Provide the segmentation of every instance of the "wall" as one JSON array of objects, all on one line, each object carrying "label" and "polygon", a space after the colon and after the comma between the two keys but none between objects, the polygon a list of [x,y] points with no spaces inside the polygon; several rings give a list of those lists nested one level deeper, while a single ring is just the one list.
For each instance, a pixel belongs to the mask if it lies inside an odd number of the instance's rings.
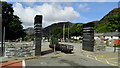
[{"label": "wall", "polygon": [[[114,41],[115,46],[116,45],[120,45],[120,41],[119,37],[115,36],[111,37],[112,36],[105,36],[104,38],[109,40],[113,39]],[[93,38],[96,39],[100,37],[96,36]],[[102,42],[107,42],[103,40],[102,40]],[[101,37],[102,37],[102,36],[101,35]]]},{"label": "wall", "polygon": [[114,38],[112,38],[109,36],[105,36],[105,39],[109,38],[108,39],[110,40],[111,39],[115,40],[114,41],[114,45],[120,45],[120,41],[119,37],[115,36],[112,37]]},{"label": "wall", "polygon": [[30,56],[34,56],[35,54],[34,55],[35,51],[35,46],[34,46],[31,44],[9,44],[11,45],[6,45],[5,53],[5,57],[21,57]]},{"label": "wall", "polygon": [[120,39],[113,39],[114,41],[115,46],[116,45],[120,45]]}]

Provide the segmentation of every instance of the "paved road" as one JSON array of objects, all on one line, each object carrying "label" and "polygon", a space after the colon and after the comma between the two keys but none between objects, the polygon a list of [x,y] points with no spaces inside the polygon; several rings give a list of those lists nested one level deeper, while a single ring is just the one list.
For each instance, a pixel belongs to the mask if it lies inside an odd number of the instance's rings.
[{"label": "paved road", "polygon": [[[43,55],[42,56],[35,59],[26,60],[25,62],[26,66],[72,66],[74,68],[74,66],[78,66],[82,68],[90,68],[90,66],[105,66],[101,68],[106,68],[106,66],[113,66],[107,63],[101,62],[100,62],[94,59],[89,58],[83,55],[81,55],[82,49],[81,48],[82,44],[78,43],[63,43],[65,44],[69,44],[74,45],[74,54],[66,54],[59,51],[58,50],[56,56],[53,51],[54,50],[52,50],[48,47],[49,43],[48,42],[44,42],[42,45],[42,51]],[[85,66],[86,67],[81,67],[81,66]],[[115,68],[114,66],[113,68]]]},{"label": "paved road", "polygon": [[91,59],[81,56],[68,56],[60,57],[62,56],[57,56],[55,57],[40,57],[36,59],[28,60],[27,59],[25,63],[27,67],[28,66],[87,66],[85,67],[90,66],[111,66],[111,65],[104,63],[99,62],[95,60]]}]

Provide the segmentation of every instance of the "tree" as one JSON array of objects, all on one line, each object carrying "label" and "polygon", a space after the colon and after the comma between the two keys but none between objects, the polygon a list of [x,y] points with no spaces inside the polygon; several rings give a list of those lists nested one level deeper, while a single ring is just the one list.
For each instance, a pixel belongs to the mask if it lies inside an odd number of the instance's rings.
[{"label": "tree", "polygon": [[54,27],[50,32],[52,36],[56,37],[57,38],[62,38],[63,32],[63,28],[61,27]]},{"label": "tree", "polygon": [[120,31],[120,15],[119,17],[120,13],[119,11],[119,13],[109,17],[107,21],[108,23],[108,27],[109,31],[114,32],[117,30]]},{"label": "tree", "polygon": [[73,24],[70,28],[70,36],[81,36],[82,34],[82,28],[83,24],[81,23],[77,23]]},{"label": "tree", "polygon": [[24,41],[29,41],[34,40],[34,36],[27,35],[24,37]]},{"label": "tree", "polygon": [[[68,38],[68,30],[69,28],[69,37],[72,36],[81,36],[82,34],[82,28],[83,24],[81,23],[76,23],[72,25],[68,28],[66,28],[65,29],[64,33],[65,31],[65,38]],[[60,39],[61,38],[63,38],[63,27],[56,27],[52,29],[50,33],[51,33],[51,35]]]},{"label": "tree", "polygon": [[109,32],[116,32],[117,29],[119,33],[120,31],[120,12],[118,13],[108,17],[104,22],[99,24],[95,26],[95,31],[100,33]]},{"label": "tree", "polygon": [[12,4],[10,4],[6,2],[2,2],[2,23],[3,29],[5,26],[5,31],[6,35],[5,33],[6,39],[7,40],[13,40],[17,39],[21,37],[24,37],[25,35],[25,33],[23,29],[23,26],[21,25],[22,23],[19,19],[19,17],[15,15],[13,15],[14,10],[13,9]]}]

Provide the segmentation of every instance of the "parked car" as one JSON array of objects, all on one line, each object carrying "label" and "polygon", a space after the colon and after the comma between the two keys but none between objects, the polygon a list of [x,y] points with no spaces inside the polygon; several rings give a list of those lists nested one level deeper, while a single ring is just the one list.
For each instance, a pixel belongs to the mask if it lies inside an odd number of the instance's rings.
[{"label": "parked car", "polygon": [[55,45],[49,45],[50,48],[54,49],[55,46],[55,50],[61,51],[67,53],[71,53],[73,51],[74,47],[71,45],[62,44],[59,44]]},{"label": "parked car", "polygon": [[59,52],[60,48],[61,45],[57,44],[58,45],[49,45],[50,48],[54,49],[55,46],[55,50],[58,50]]},{"label": "parked car", "polygon": [[63,44],[59,44],[58,39],[56,38],[51,38],[50,44],[49,47],[53,49],[55,48],[55,50],[59,50],[63,52],[70,53],[73,51],[73,46],[71,45]]},{"label": "parked car", "polygon": [[63,44],[60,46],[60,50],[63,52],[68,53],[72,53],[72,52],[74,48],[72,45],[67,45]]}]

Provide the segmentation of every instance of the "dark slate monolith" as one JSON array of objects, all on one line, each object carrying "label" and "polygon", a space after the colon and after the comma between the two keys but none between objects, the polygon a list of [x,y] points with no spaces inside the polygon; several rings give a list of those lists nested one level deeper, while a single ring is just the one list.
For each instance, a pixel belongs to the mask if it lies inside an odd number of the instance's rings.
[{"label": "dark slate monolith", "polygon": [[42,15],[36,15],[34,21],[35,19],[34,23],[35,37],[35,56],[40,56],[41,54],[41,47],[42,33]]},{"label": "dark slate monolith", "polygon": [[83,44],[82,49],[85,50],[90,51],[94,51],[94,24],[92,23],[86,23],[88,24],[83,24]]}]

